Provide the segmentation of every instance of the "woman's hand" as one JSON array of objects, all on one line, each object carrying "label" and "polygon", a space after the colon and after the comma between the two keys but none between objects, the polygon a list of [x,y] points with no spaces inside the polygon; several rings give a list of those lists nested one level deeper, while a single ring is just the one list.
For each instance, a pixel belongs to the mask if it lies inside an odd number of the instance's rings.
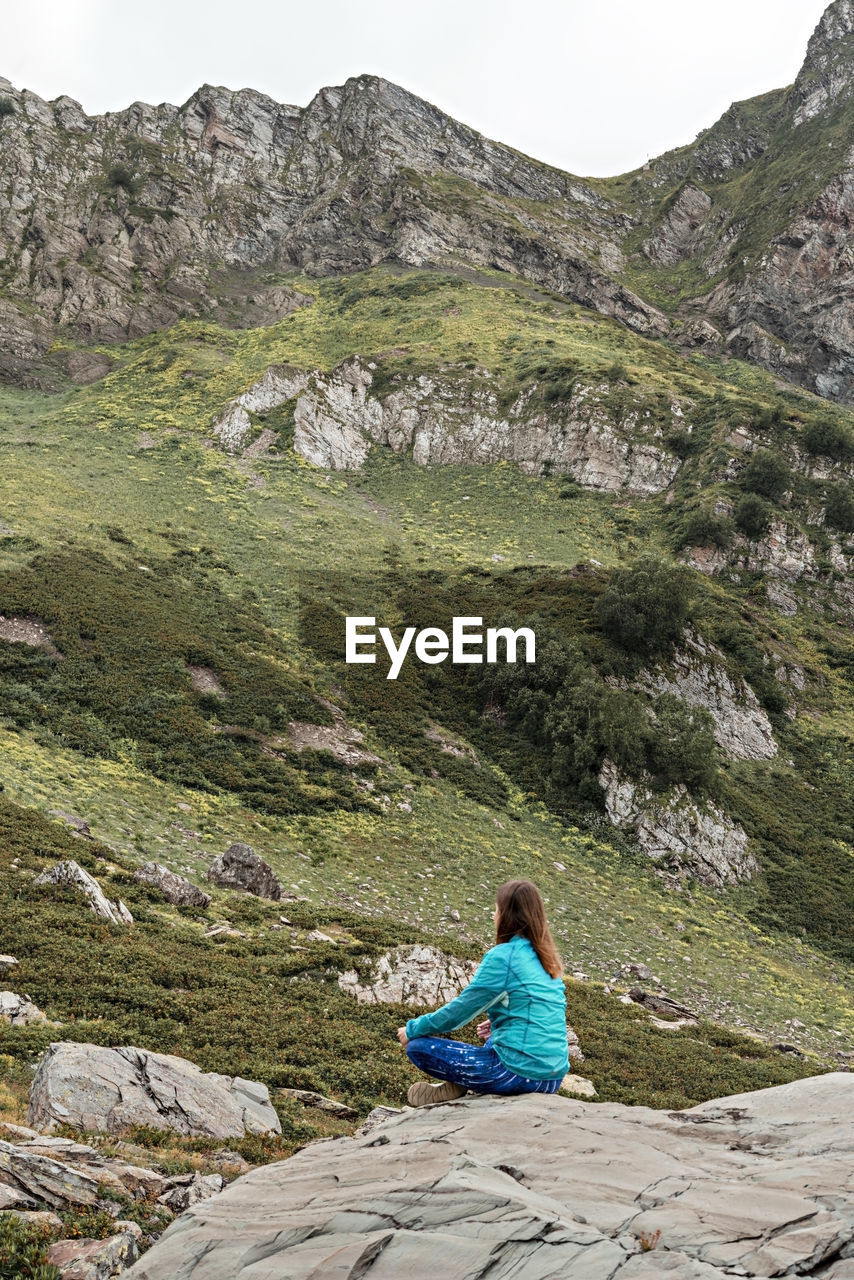
[{"label": "woman's hand", "polygon": [[397,1029],[397,1036],[403,1048],[406,1048],[408,1041],[405,1026],[402,1026]]},{"label": "woman's hand", "polygon": [[476,1026],[476,1033],[481,1040],[485,1041],[491,1035],[491,1020],[487,1019]]}]

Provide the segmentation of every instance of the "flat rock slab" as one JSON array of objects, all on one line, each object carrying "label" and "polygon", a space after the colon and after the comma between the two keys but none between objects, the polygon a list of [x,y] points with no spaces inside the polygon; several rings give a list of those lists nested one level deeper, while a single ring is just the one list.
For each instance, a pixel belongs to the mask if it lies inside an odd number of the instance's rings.
[{"label": "flat rock slab", "polygon": [[183,1134],[223,1139],[242,1138],[247,1133],[280,1133],[281,1127],[265,1084],[203,1071],[196,1064],[174,1055],[157,1054],[131,1046],[112,1048],[69,1042],[52,1043],[40,1062],[30,1090],[28,1123],[45,1131],[63,1123],[82,1130],[116,1132],[133,1125],[146,1125]]},{"label": "flat rock slab", "polygon": [[613,1280],[713,1280],[727,1276],[765,1277],[799,1274],[838,1280],[854,1278],[854,1074],[836,1073],[708,1103],[682,1113],[573,1101],[556,1096],[476,1097],[395,1114],[364,1136],[338,1139],[306,1148],[288,1160],[256,1169],[232,1184],[218,1197],[191,1207],[128,1273],[129,1280],[397,1280],[481,1280]]}]

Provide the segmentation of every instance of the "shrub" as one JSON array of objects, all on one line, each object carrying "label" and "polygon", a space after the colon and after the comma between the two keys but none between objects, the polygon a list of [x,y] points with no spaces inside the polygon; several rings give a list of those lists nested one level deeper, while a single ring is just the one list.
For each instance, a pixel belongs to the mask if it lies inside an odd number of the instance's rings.
[{"label": "shrub", "polygon": [[692,599],[690,573],[682,567],[669,566],[650,557],[645,557],[630,569],[614,571],[608,591],[597,602],[596,609],[600,627],[604,634],[627,651],[648,654],[665,652],[679,639],[689,618]]},{"label": "shrub", "polygon": [[52,1238],[50,1228],[24,1222],[12,1215],[3,1213],[0,1217],[0,1280],[61,1280],[61,1274],[58,1268],[48,1263],[48,1246]]},{"label": "shrub", "polygon": [[716,772],[717,750],[714,735],[714,720],[706,709],[690,706],[671,694],[663,694],[655,702],[655,729],[649,736],[649,770],[659,779],[668,784],[682,782],[692,789],[708,788],[712,783]]},{"label": "shrub", "polygon": [[115,189],[122,188],[132,195],[138,194],[141,187],[141,180],[133,175],[131,171],[125,164],[120,163],[111,167],[107,173],[107,182]]},{"label": "shrub", "polygon": [[804,431],[802,439],[805,447],[811,454],[828,457],[838,461],[848,459],[854,456],[854,435],[849,428],[833,419],[825,418],[809,424]]},{"label": "shrub", "polygon": [[849,485],[839,484],[829,490],[826,499],[825,514],[827,523],[840,531],[847,533],[854,532],[854,493]]},{"label": "shrub", "polygon": [[748,492],[760,495],[772,501],[779,501],[788,486],[790,479],[789,468],[779,455],[769,450],[758,450],[753,455],[739,477],[739,485]]},{"label": "shrub", "polygon": [[770,503],[759,495],[754,493],[746,493],[738,502],[734,511],[734,518],[737,528],[747,537],[752,540],[758,539],[767,531],[773,513]]},{"label": "shrub", "polygon": [[731,520],[715,513],[707,508],[700,508],[685,513],[677,529],[676,544],[677,550],[685,546],[709,547],[714,546],[725,548],[729,546],[732,538],[733,529]]},{"label": "shrub", "polygon": [[5,117],[16,114],[16,110],[14,104],[10,98],[3,96],[5,97],[0,97],[0,121]]}]

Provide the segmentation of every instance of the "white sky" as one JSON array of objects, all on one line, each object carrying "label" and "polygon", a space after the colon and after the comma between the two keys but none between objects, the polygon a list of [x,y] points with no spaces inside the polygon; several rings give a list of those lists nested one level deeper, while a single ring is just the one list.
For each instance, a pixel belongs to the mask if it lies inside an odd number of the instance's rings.
[{"label": "white sky", "polygon": [[605,175],[628,171],[654,155],[692,140],[701,129],[713,123],[731,102],[792,83],[802,61],[807,41],[826,6],[825,0],[425,0],[231,0],[147,0],[141,5],[109,0],[0,0],[0,75],[47,98],[69,93],[91,114],[120,108],[135,100],[182,103],[203,82],[259,89],[280,101],[305,105],[319,88],[365,72],[386,76],[492,137],[577,174]]}]

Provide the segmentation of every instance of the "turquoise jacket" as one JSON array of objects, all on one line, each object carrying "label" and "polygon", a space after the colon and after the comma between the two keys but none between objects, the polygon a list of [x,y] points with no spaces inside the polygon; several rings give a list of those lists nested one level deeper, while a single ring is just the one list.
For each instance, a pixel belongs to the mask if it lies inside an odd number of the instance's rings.
[{"label": "turquoise jacket", "polygon": [[459,1028],[481,1014],[487,1013],[492,1023],[491,1044],[504,1066],[518,1075],[539,1080],[562,1077],[569,1069],[566,1011],[566,994],[563,980],[548,975],[529,940],[518,933],[508,942],[499,944],[487,951],[471,982],[460,995],[434,1012],[410,1019],[405,1028],[407,1039],[442,1034]]}]

